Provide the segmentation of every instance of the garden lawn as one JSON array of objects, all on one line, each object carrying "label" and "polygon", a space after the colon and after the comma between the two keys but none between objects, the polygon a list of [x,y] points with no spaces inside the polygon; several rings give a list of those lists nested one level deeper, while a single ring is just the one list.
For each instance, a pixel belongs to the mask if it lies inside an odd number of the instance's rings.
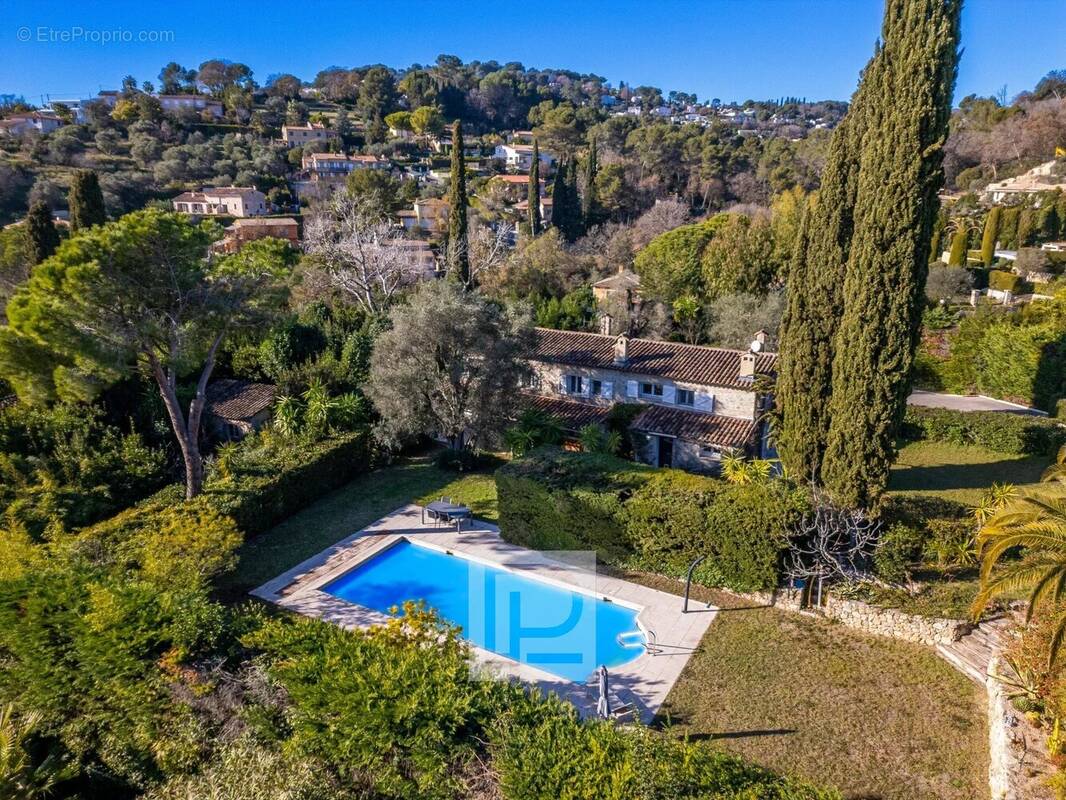
[{"label": "garden lawn", "polygon": [[269,530],[245,543],[238,552],[239,562],[235,571],[223,577],[220,588],[224,595],[238,599],[249,591],[407,503],[424,504],[443,495],[470,507],[476,518],[492,522],[497,520],[496,489],[492,473],[502,462],[494,461],[478,472],[458,473],[437,468],[429,455],[404,459],[395,464],[361,476]]},{"label": "garden lawn", "polygon": [[[926,647],[863,634],[825,620],[768,608],[759,608],[732,596],[700,589],[697,596],[723,608],[663,705],[659,721],[679,734],[710,740],[717,746],[775,770],[839,788],[846,798],[969,800],[987,797],[987,738],[982,691]],[[676,593],[680,587],[676,581],[632,574],[630,578]]]},{"label": "garden lawn", "polygon": [[1023,486],[1037,483],[1042,472],[1051,461],[1050,457],[1009,455],[974,446],[962,446],[930,441],[919,441],[907,444],[900,450],[898,458],[892,469],[889,487],[889,492],[936,496],[970,505],[978,504],[984,490],[993,483],[1007,483]]}]

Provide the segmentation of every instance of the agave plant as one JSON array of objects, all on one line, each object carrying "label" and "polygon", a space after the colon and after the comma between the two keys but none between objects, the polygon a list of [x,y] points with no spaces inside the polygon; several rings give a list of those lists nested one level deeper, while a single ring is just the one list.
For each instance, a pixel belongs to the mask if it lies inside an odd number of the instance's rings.
[{"label": "agave plant", "polygon": [[237,465],[238,460],[240,453],[240,448],[237,442],[231,441],[220,445],[216,451],[215,465],[219,478],[224,481],[230,481],[234,473],[234,469]]},{"label": "agave plant", "polygon": [[748,460],[739,455],[732,454],[722,457],[722,475],[730,483],[741,485],[767,482],[773,473],[771,461],[762,459],[756,459]]},{"label": "agave plant", "polygon": [[[1066,485],[1045,491],[1031,492],[1018,496],[985,522],[978,534],[976,543],[981,560],[980,588],[971,610],[976,619],[993,598],[1020,590],[1028,591],[1027,622],[1041,601],[1060,602],[1066,595]],[[1049,665],[1055,660],[1066,632],[1066,610],[1052,617],[1053,632],[1049,652]],[[1022,558],[999,563],[1005,555],[1020,548],[1024,551]]]},{"label": "agave plant", "polygon": [[978,505],[972,511],[973,516],[979,525],[983,525],[1002,510],[1007,504],[1017,496],[1017,489],[1014,485],[995,482],[985,490]]}]

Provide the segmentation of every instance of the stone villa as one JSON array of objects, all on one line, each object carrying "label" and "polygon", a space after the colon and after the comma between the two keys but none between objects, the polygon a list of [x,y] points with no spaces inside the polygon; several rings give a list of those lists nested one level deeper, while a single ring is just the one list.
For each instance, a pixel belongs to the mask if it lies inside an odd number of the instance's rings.
[{"label": "stone villa", "polygon": [[639,459],[655,466],[671,466],[695,472],[717,473],[723,455],[738,454],[747,457],[768,457],[764,413],[771,397],[759,391],[755,377],[775,373],[776,354],[761,352],[766,333],[757,332],[750,351],[743,351],[606,335],[538,328],[532,362],[533,374],[527,389],[529,404],[559,419],[569,434],[588,424],[606,424],[612,405],[638,403],[648,406],[632,421],[631,430],[639,436],[635,445]]}]

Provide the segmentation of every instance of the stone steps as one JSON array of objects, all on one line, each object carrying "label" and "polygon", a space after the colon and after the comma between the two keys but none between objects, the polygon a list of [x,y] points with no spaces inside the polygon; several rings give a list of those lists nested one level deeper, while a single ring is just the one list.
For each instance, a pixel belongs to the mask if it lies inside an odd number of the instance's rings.
[{"label": "stone steps", "polygon": [[936,647],[938,654],[977,683],[984,685],[992,657],[1001,650],[1010,640],[1008,631],[1013,622],[1010,616],[1003,616],[982,622],[969,633],[951,644],[941,644]]}]

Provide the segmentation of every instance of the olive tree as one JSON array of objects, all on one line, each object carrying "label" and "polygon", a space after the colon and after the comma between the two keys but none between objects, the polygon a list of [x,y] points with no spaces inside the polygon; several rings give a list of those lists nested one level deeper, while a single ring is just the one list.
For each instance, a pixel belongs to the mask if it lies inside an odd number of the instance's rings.
[{"label": "olive tree", "polygon": [[520,382],[529,369],[525,359],[532,342],[532,325],[527,311],[505,310],[474,292],[465,292],[448,281],[423,284],[412,296],[409,305],[395,307],[390,314],[391,329],[379,337],[372,356],[367,393],[382,417],[379,433],[390,444],[412,436],[427,433],[442,435],[455,451],[483,441],[500,432],[517,410]]}]

